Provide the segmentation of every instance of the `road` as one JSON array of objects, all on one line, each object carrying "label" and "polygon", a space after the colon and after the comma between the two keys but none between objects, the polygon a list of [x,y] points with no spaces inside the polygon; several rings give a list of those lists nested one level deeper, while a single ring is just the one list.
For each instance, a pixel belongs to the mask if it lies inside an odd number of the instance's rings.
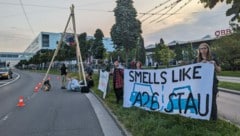
[{"label": "road", "polygon": [[[41,81],[44,76],[45,75],[41,74],[23,71],[17,71],[21,75],[20,79],[9,85],[4,86],[0,88],[0,136],[70,136],[112,136],[110,135],[120,136],[124,135],[123,131],[121,130],[108,113],[104,109],[94,95],[90,94],[92,93],[85,94],[78,92],[71,92],[64,90],[60,89],[60,82],[56,76],[51,76],[52,91],[48,92],[41,91],[37,92],[34,92],[34,87]],[[18,107],[16,106],[19,100],[19,96],[23,96],[25,105],[24,107]]]},{"label": "road", "polygon": [[19,76],[17,73],[13,73],[13,76],[12,74],[13,78],[9,79],[0,79],[0,87],[10,84],[10,83],[15,81],[18,80]]},{"label": "road", "polygon": [[[238,91],[231,90],[220,88],[222,89],[219,89],[224,91],[219,91],[218,99],[217,97],[218,113],[219,115],[227,120],[228,120],[240,126],[240,104],[239,106],[240,100],[240,92]],[[222,76],[218,76],[218,79],[221,81],[236,83],[240,83],[240,78],[236,77],[230,77]],[[233,93],[228,93],[231,92]]]},{"label": "road", "polygon": [[219,115],[227,120],[228,120],[239,125],[240,127],[240,104],[239,106],[240,100],[240,95],[232,94],[233,93],[228,93],[220,91],[219,93],[219,97],[217,98],[218,112]]}]

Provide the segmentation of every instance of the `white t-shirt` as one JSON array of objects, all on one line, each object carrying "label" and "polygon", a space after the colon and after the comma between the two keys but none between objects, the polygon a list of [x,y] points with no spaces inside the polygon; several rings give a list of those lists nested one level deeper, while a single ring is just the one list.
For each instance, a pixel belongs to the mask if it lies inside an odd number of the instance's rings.
[{"label": "white t-shirt", "polygon": [[67,86],[67,90],[75,90],[76,88],[80,88],[80,85],[77,79],[71,78],[73,79],[70,79]]}]

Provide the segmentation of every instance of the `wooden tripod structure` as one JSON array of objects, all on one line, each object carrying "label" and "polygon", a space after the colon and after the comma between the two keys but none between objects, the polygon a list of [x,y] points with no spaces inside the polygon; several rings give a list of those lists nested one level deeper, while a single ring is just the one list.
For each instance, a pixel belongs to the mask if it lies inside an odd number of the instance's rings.
[{"label": "wooden tripod structure", "polygon": [[64,37],[66,33],[67,28],[71,19],[72,19],[72,22],[74,34],[74,39],[76,43],[76,55],[77,59],[78,73],[80,81],[83,77],[84,82],[84,85],[87,86],[86,77],[84,71],[82,59],[81,54],[78,38],[76,32],[76,28],[74,12],[74,6],[73,4],[70,8],[71,13],[70,14],[66,25],[63,33],[61,36],[61,38],[59,42],[58,41],[58,45],[51,60],[50,64],[46,73],[43,79],[42,84],[42,86],[45,80],[46,82],[47,77],[52,66],[53,62],[59,51],[59,49],[60,49],[63,42]]}]

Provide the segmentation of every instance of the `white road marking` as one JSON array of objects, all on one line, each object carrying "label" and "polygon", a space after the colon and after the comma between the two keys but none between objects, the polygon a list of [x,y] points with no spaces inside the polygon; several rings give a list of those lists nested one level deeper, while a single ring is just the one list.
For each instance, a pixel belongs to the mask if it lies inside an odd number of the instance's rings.
[{"label": "white road marking", "polygon": [[[12,80],[9,82],[7,82],[1,85],[0,86],[1,87],[5,86],[14,82],[20,78],[20,75],[18,73],[14,73],[18,76],[13,80]],[[1,84],[1,83],[0,82],[0,84]]]}]

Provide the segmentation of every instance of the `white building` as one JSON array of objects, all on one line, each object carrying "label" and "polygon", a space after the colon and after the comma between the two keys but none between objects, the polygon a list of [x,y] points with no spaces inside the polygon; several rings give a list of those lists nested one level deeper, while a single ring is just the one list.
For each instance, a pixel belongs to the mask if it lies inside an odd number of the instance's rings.
[{"label": "white building", "polygon": [[32,53],[34,54],[38,52],[39,50],[44,49],[52,49],[52,50],[56,49],[57,45],[57,43],[60,39],[61,37],[61,33],[44,32],[41,32],[27,48],[24,52],[27,53]]},{"label": "white building", "polygon": [[[35,54],[36,53],[40,50],[45,49],[51,49],[53,50],[57,48],[57,44],[60,39],[62,35],[62,33],[43,32],[41,32],[27,48],[24,52],[27,53],[31,53]],[[112,38],[103,38],[103,42],[104,46],[105,47],[107,51],[113,51],[113,43],[111,39]],[[95,38],[92,36],[91,36],[88,36],[86,40]]]}]

